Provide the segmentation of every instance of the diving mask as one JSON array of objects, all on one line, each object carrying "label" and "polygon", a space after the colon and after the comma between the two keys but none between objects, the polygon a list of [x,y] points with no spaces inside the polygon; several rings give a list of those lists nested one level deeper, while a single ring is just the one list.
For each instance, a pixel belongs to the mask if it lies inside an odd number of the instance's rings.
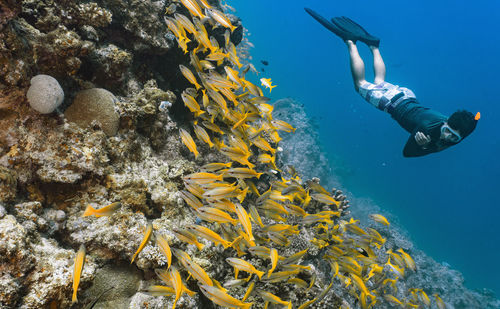
[{"label": "diving mask", "polygon": [[446,134],[448,135],[447,140],[454,143],[458,143],[462,138],[458,132],[452,129],[449,125],[445,124],[443,124],[441,128],[441,134]]}]

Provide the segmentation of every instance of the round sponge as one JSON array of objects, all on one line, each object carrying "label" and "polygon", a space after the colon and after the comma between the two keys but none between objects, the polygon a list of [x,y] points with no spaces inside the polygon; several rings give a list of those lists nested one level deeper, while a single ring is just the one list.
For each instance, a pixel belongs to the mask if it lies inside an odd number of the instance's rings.
[{"label": "round sponge", "polygon": [[64,98],[64,94],[63,90],[59,84],[56,79],[48,75],[41,74],[34,76],[31,80],[31,84],[28,90],[27,94],[27,98],[29,103],[32,108],[39,112],[43,114],[47,114],[51,113],[62,103]]}]

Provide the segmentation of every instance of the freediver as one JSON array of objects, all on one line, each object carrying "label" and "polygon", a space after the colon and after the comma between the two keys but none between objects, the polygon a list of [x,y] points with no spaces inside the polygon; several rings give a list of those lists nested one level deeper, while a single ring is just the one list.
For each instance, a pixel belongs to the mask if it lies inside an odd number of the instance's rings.
[{"label": "freediver", "polygon": [[[377,108],[388,113],[398,122],[400,126],[411,134],[403,150],[403,157],[417,157],[441,151],[460,142],[474,130],[480,117],[480,112],[475,115],[465,110],[457,110],[449,118],[436,111],[419,104],[414,93],[410,89],[389,83],[385,81],[386,68],[379,50],[380,39],[370,34],[361,26],[347,17],[334,17],[329,21],[311,9],[305,8],[306,12],[328,29],[345,41],[349,50],[351,71],[355,89],[364,99]],[[375,78],[373,84],[365,80],[365,68],[364,63],[357,50],[356,41],[360,41],[366,44],[371,50],[373,57]]]}]

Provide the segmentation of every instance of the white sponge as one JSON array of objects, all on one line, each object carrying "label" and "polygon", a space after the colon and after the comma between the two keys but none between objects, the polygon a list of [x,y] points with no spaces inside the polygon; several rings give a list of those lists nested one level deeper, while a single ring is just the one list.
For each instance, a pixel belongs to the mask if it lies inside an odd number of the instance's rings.
[{"label": "white sponge", "polygon": [[40,74],[32,78],[30,88],[28,89],[27,96],[28,101],[31,107],[37,111],[43,114],[47,114],[52,112],[62,103],[64,98],[64,94],[63,90],[59,84],[56,79],[48,75]]}]

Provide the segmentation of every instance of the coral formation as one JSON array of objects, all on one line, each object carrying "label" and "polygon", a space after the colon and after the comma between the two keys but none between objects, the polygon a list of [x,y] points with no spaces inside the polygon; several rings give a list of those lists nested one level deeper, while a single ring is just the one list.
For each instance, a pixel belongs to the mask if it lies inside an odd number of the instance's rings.
[{"label": "coral formation", "polygon": [[119,115],[115,107],[118,100],[111,92],[101,88],[94,88],[80,91],[76,95],[70,107],[66,109],[65,116],[68,121],[73,122],[84,128],[90,126],[96,122],[108,136],[113,136],[118,132],[119,119]]},{"label": "coral formation", "polygon": [[27,92],[26,96],[29,103],[32,108],[39,112],[43,114],[47,114],[53,112],[63,101],[64,97],[64,93],[61,87],[55,78],[47,75],[40,74],[35,76],[31,80],[31,84]]}]

